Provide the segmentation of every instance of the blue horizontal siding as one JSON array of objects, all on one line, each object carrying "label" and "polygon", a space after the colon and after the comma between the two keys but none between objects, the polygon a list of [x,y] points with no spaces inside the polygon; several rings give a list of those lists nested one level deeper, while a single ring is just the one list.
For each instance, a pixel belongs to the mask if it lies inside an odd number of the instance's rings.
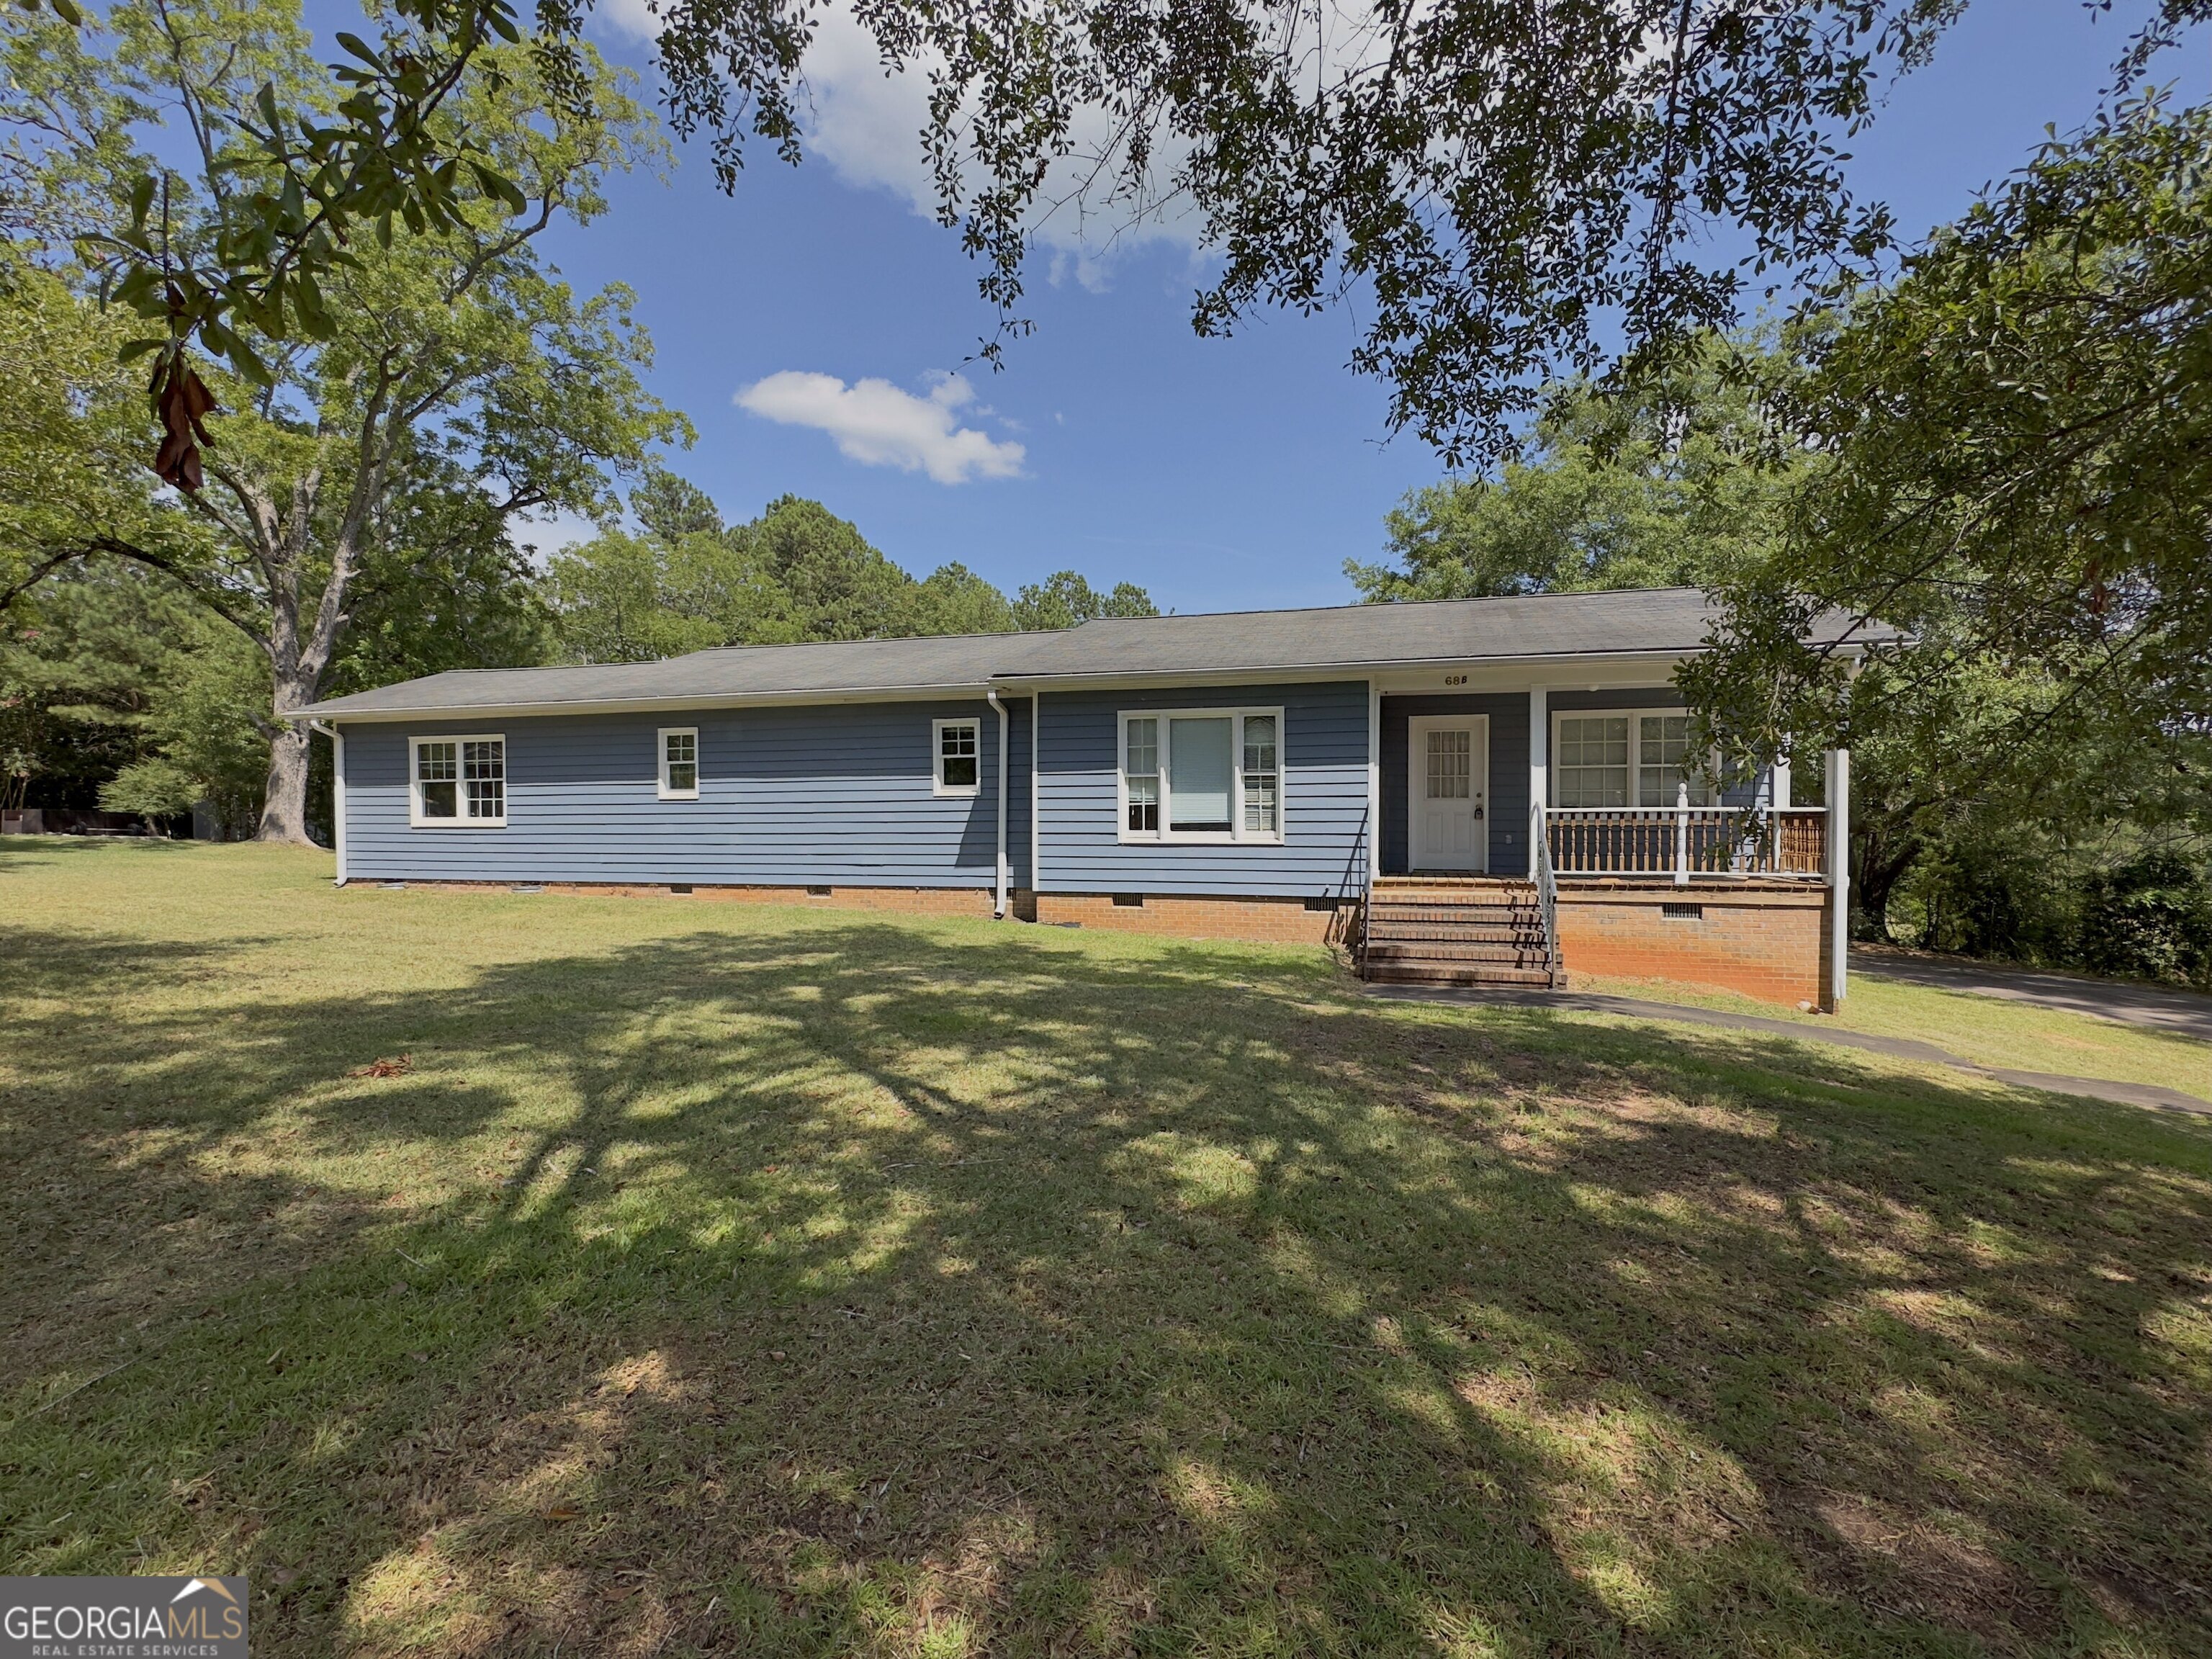
[{"label": "blue horizontal siding", "polygon": [[[1223,896],[1317,896],[1339,891],[1349,872],[1357,885],[1368,793],[1368,686],[1363,682],[1046,694],[1042,702],[1039,762],[1042,823],[1041,889],[1048,892],[1121,892]],[[1118,716],[1136,709],[1277,706],[1285,709],[1282,743],[1285,844],[1123,843],[1118,838]]]},{"label": "blue horizontal siding", "polygon": [[[990,887],[994,880],[998,718],[984,702],[945,701],[651,714],[519,718],[345,726],[347,871],[351,878]],[[505,828],[413,828],[408,823],[408,738],[496,731],[507,738],[507,821]],[[965,716],[980,721],[981,792],[972,798],[932,795],[932,720]],[[656,743],[660,726],[698,727],[702,790],[696,801],[658,800]],[[1026,837],[1027,743],[1010,744],[1010,842],[1017,807]]]}]

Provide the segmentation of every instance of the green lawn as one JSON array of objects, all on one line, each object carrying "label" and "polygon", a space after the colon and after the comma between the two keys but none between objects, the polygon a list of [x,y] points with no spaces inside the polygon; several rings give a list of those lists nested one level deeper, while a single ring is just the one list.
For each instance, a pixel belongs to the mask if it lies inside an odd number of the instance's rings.
[{"label": "green lawn", "polygon": [[258,1655],[1160,1654],[2201,1656],[2212,1648],[2212,1126],[1726,1031],[1365,1000],[1318,953],[691,902],[330,889],[326,859],[261,848],[0,842],[0,1572],[250,1571]]}]

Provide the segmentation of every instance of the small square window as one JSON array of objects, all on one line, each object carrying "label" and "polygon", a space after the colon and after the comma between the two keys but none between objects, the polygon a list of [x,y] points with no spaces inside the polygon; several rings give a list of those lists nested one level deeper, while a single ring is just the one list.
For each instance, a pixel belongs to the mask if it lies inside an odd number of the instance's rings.
[{"label": "small square window", "polygon": [[659,757],[659,796],[664,799],[696,799],[699,796],[698,736],[696,728],[662,728],[658,734]]},{"label": "small square window", "polygon": [[980,793],[980,722],[974,720],[938,720],[933,724],[934,756],[933,793],[942,795],[969,795]]}]

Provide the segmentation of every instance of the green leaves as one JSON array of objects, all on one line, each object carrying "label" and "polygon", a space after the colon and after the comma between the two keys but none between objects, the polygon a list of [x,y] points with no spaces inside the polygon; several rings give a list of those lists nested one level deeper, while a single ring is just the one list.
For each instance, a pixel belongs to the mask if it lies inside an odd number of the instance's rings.
[{"label": "green leaves", "polygon": [[[514,151],[482,122],[453,118],[457,102],[504,84],[511,70],[495,60],[495,44],[521,40],[512,8],[501,0],[415,0],[397,8],[379,46],[348,32],[337,37],[347,59],[327,67],[331,84],[343,92],[327,120],[273,79],[264,80],[242,103],[222,110],[223,86],[182,89],[240,140],[210,155],[192,223],[178,223],[166,181],[150,167],[128,184],[128,223],[84,235],[80,242],[106,301],[125,306],[159,333],[141,337],[133,357],[157,349],[167,362],[204,349],[254,383],[269,384],[268,353],[251,342],[324,343],[336,325],[323,291],[332,276],[356,263],[350,244],[364,227],[388,250],[396,223],[415,236],[461,234],[489,213],[494,221],[525,215],[531,197],[514,175]],[[538,52],[569,94],[547,99],[556,125],[597,119],[573,46],[543,42]]]},{"label": "green leaves", "polygon": [[[1115,228],[1164,212],[1218,254],[1218,275],[1193,307],[1197,331],[1224,334],[1265,307],[1310,313],[1356,293],[1370,313],[1352,363],[1389,383],[1391,424],[1419,432],[1455,468],[1501,459],[1549,383],[1616,365],[1660,366],[1711,329],[1730,327],[1760,277],[1776,282],[1889,247],[1887,216],[1850,198],[1839,142],[1866,118],[1881,72],[1918,56],[1959,8],[1957,0],[1584,0],[1345,9],[1235,0],[1194,8],[1133,0],[886,0],[859,9],[888,64],[929,76],[933,95],[917,147],[933,169],[939,217],[983,267],[977,286],[1001,324],[984,357],[1018,332],[1029,242],[1040,217],[1070,204]],[[815,26],[811,6],[705,0],[668,11],[655,45],[678,129],[708,131],[726,189],[754,137],[796,160],[800,125],[790,88]],[[1090,131],[1114,135],[1095,155]]]}]

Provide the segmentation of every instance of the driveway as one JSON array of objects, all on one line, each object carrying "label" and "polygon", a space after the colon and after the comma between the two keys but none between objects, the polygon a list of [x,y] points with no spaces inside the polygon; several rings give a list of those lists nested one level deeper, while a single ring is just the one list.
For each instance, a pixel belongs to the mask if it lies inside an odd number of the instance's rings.
[{"label": "driveway", "polygon": [[2160,1029],[2212,1042],[2212,994],[2053,971],[2002,966],[1887,946],[1855,945],[1851,948],[1850,973],[1896,980],[1938,989],[2012,1000],[2120,1022]]},{"label": "driveway", "polygon": [[1605,994],[1501,988],[1468,988],[1389,984],[1364,986],[1364,994],[1382,1000],[1517,1006],[1549,1010],[1572,1009],[1646,1019],[1674,1021],[1849,1048],[1917,1062],[1945,1065],[2021,1087],[2212,1117],[2212,1100],[2158,1085],[2021,1071],[1986,1066],[1919,1040],[1871,1034],[1831,1025],[1683,1005],[1657,1003]]}]

